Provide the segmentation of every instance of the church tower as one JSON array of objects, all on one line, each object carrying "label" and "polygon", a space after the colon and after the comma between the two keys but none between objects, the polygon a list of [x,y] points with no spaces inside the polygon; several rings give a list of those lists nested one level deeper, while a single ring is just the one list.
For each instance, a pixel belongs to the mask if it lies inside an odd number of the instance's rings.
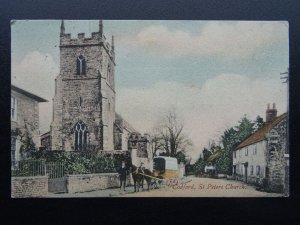
[{"label": "church tower", "polygon": [[51,126],[52,150],[80,151],[91,150],[89,149],[112,151],[114,150],[113,135],[115,116],[115,85],[114,80],[115,58],[113,38],[110,45],[103,33],[103,23],[100,19],[98,32],[94,32],[87,38],[84,33],[79,33],[77,38],[71,38],[71,34],[65,33],[65,26],[64,21],[61,22],[60,33],[60,72],[55,81],[55,95],[53,99],[53,119]]}]

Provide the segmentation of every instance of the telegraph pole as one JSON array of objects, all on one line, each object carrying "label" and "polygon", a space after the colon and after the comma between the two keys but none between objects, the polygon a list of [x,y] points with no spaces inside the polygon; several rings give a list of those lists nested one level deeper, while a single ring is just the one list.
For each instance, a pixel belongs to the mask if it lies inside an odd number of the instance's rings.
[{"label": "telegraph pole", "polygon": [[[289,107],[289,80],[290,72],[290,68],[288,68],[286,72],[282,73],[280,73],[281,77],[279,78],[283,80],[282,83],[286,83],[287,85],[287,100],[288,104],[287,105],[287,118],[289,118],[289,109],[288,111]],[[289,154],[289,122],[287,119],[287,141],[286,152],[284,153]]]},{"label": "telegraph pole", "polygon": [[[282,73],[280,73],[281,77],[279,78],[283,80],[282,83],[286,83],[287,85],[287,101],[289,104],[289,83],[290,69],[288,68],[286,72]],[[289,105],[288,103],[287,106],[287,110],[288,112]]]}]

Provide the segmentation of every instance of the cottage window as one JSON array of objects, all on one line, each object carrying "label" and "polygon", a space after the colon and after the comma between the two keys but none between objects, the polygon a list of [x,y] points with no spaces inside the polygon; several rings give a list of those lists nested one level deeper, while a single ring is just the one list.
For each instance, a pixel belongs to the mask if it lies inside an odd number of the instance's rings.
[{"label": "cottage window", "polygon": [[250,175],[253,175],[254,169],[253,165],[251,165],[250,168]]},{"label": "cottage window", "polygon": [[84,150],[86,149],[87,141],[87,136],[88,134],[87,127],[84,123],[80,121],[75,126],[75,150],[78,151]]},{"label": "cottage window", "polygon": [[17,117],[17,110],[16,112],[17,106],[17,101],[15,97],[11,97],[11,120],[12,120],[16,121]]},{"label": "cottage window", "polygon": [[85,58],[81,55],[77,57],[77,75],[85,75],[86,73],[86,62]]},{"label": "cottage window", "polygon": [[236,158],[236,151],[233,152],[233,157]]},{"label": "cottage window", "polygon": [[13,166],[16,160],[16,139],[17,141],[16,137],[11,137],[11,161]]},{"label": "cottage window", "polygon": [[258,166],[260,165],[256,166],[256,176],[259,176],[260,174],[260,166]]},{"label": "cottage window", "polygon": [[257,144],[254,144],[253,149],[253,155],[256,155],[257,151]]},{"label": "cottage window", "polygon": [[245,156],[248,156],[248,147],[246,147],[245,150]]}]

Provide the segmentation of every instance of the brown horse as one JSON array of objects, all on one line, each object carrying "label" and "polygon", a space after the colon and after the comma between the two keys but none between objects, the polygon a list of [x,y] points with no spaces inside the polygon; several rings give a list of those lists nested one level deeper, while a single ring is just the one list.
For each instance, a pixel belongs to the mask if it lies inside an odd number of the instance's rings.
[{"label": "brown horse", "polygon": [[143,184],[144,178],[143,171],[141,170],[142,169],[133,165],[130,166],[131,170],[132,176],[134,183],[134,192],[139,191],[140,187],[142,188],[143,191]]}]

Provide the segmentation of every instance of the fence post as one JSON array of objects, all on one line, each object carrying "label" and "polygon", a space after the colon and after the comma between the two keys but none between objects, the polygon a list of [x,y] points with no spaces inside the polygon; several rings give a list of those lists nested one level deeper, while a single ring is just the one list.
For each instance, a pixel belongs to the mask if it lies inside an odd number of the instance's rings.
[{"label": "fence post", "polygon": [[47,176],[47,165],[45,161],[43,161],[44,163],[44,175]]}]

